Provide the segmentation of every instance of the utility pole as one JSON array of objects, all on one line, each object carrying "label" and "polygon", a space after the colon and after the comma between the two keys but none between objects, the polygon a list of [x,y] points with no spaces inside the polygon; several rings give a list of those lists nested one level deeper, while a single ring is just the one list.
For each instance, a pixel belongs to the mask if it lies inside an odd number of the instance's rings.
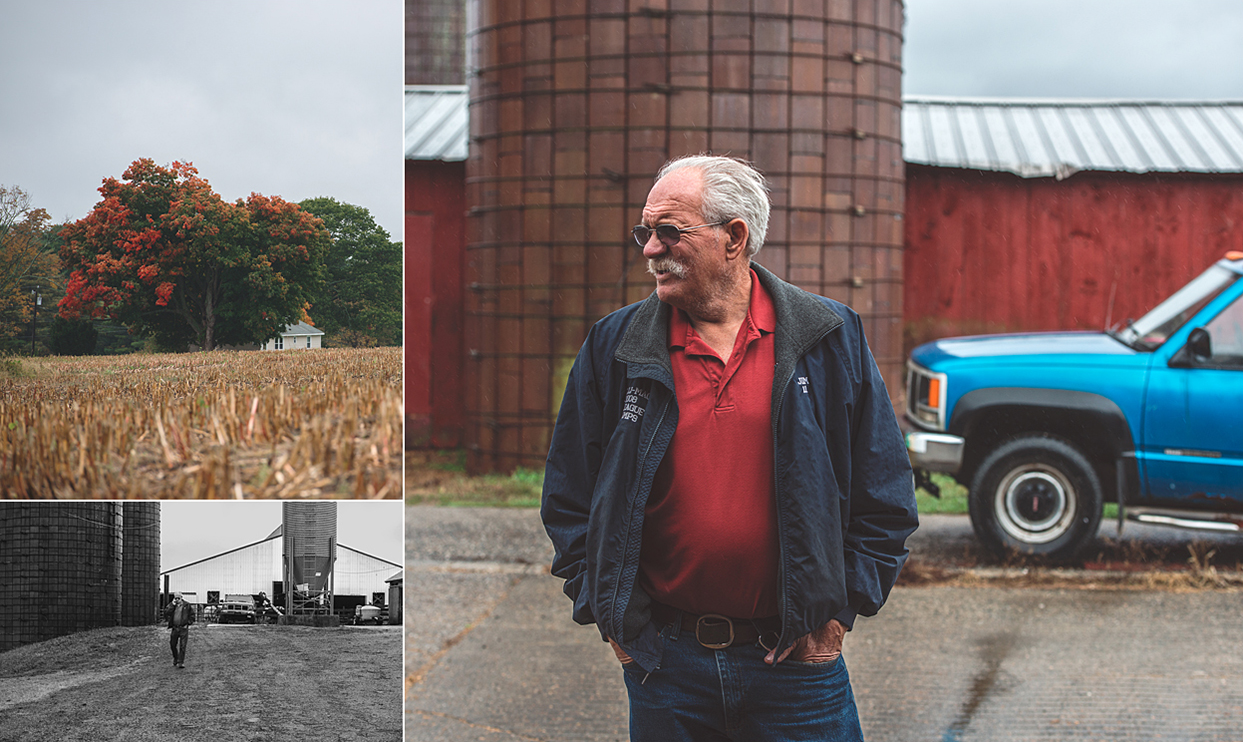
[{"label": "utility pole", "polygon": [[37,319],[38,309],[41,304],[40,286],[36,285],[35,289],[32,292],[34,296],[34,308],[32,322],[31,347],[31,355],[35,355],[35,346],[37,326]]}]

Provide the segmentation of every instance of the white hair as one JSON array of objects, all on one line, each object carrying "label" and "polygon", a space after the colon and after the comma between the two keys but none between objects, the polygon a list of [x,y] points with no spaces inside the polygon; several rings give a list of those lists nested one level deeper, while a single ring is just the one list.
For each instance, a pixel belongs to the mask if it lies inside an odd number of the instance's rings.
[{"label": "white hair", "polygon": [[751,164],[738,158],[710,155],[692,155],[675,159],[665,164],[656,176],[656,183],[672,172],[686,168],[699,170],[703,177],[702,202],[702,214],[708,222],[723,222],[737,218],[746,222],[749,231],[746,254],[749,258],[754,256],[764,244],[771,207],[765,177]]}]

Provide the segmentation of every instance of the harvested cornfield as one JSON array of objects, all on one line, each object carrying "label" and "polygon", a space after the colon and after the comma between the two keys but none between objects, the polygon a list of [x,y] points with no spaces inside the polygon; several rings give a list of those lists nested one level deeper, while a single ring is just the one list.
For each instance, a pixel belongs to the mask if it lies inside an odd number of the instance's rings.
[{"label": "harvested cornfield", "polygon": [[216,351],[204,353],[0,360],[0,496],[11,498],[182,498],[399,497],[401,492],[402,418],[400,347],[368,349],[325,349],[277,352]]}]

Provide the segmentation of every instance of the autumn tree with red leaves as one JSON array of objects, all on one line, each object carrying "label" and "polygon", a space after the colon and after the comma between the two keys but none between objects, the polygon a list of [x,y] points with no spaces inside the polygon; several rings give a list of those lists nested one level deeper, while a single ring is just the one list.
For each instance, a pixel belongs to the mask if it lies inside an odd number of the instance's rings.
[{"label": "autumn tree with red leaves", "polygon": [[320,220],[290,201],[257,194],[231,204],[224,201],[190,163],[174,162],[167,168],[145,157],[132,163],[120,180],[106,178],[99,190],[103,198],[86,217],[65,227],[60,255],[63,268],[69,275],[65,298],[59,302],[61,316],[70,320],[85,315],[118,320],[135,331],[149,333],[167,347],[183,347],[192,341],[207,351],[224,344],[258,343],[277,336],[280,330],[302,318],[323,279],[325,254],[330,239]]}]

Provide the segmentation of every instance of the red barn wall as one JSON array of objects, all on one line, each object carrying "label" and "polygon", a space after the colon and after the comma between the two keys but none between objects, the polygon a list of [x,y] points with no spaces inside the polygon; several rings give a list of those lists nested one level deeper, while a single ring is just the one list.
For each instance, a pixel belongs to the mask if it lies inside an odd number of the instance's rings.
[{"label": "red barn wall", "polygon": [[405,401],[409,444],[454,447],[463,446],[463,321],[464,299],[463,272],[465,249],[465,163],[408,160],[405,164],[406,223],[405,228]]},{"label": "red barn wall", "polygon": [[907,164],[906,183],[904,341],[907,348],[938,337],[989,332],[1098,328],[1139,316],[1231,250],[1243,250],[1243,175],[1147,174],[1080,172],[1060,182],[1051,178],[1025,179],[1009,174]]}]

